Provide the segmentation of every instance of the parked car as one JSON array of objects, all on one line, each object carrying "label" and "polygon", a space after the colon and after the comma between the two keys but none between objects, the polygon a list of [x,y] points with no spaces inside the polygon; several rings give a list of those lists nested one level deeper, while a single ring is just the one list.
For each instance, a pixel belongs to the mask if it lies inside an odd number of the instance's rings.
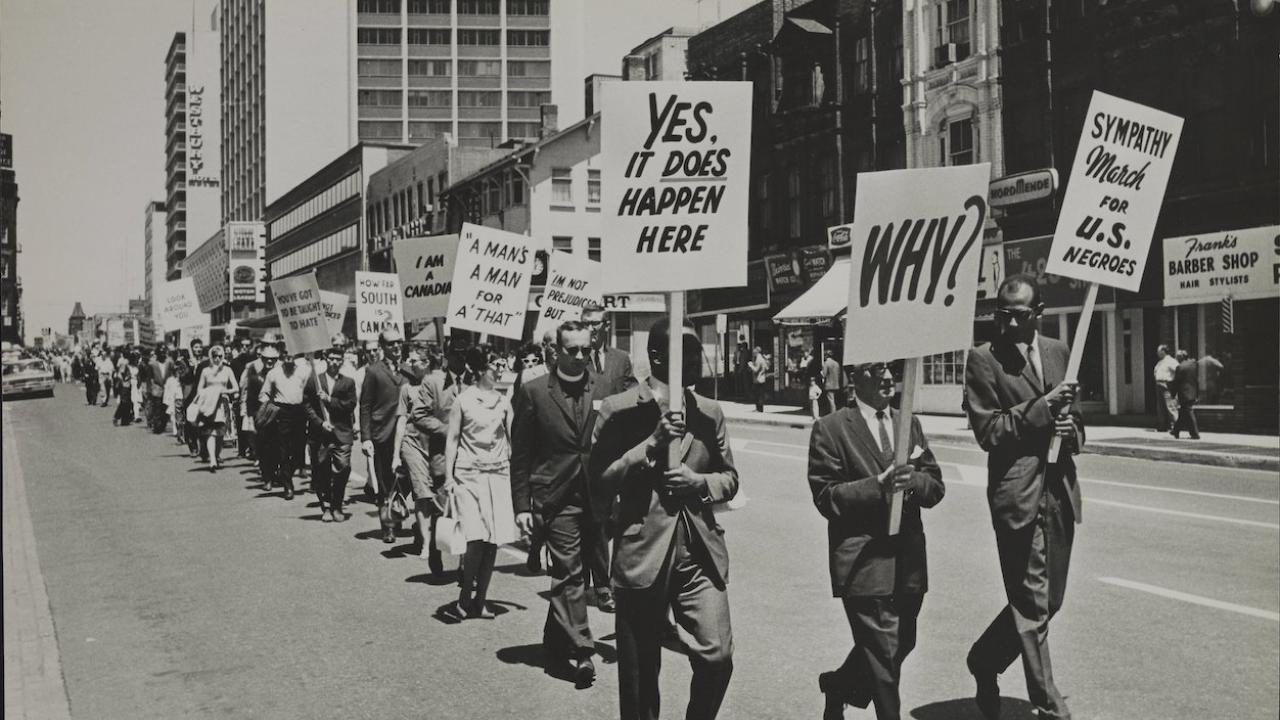
[{"label": "parked car", "polygon": [[6,358],[3,363],[3,382],[0,391],[6,400],[12,397],[31,395],[46,397],[54,397],[54,375],[44,360],[37,358],[12,359]]}]

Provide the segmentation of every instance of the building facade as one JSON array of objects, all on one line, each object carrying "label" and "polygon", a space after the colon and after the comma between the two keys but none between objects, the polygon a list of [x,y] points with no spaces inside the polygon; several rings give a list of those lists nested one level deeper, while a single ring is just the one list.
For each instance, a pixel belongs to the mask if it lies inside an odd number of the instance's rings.
[{"label": "building facade", "polygon": [[687,48],[689,38],[696,33],[693,29],[673,27],[665,30],[631,49],[622,59],[622,77],[626,80],[669,81],[684,81],[687,71]]},{"label": "building facade", "polygon": [[83,310],[81,303],[77,300],[72,312],[68,317],[67,334],[77,341],[81,340],[81,334],[85,327],[86,316]]},{"label": "building facade", "polygon": [[166,136],[166,186],[165,279],[172,280],[181,277],[183,262],[186,256],[186,192],[187,146],[186,139],[187,117],[186,80],[186,32],[175,33],[165,58]]},{"label": "building facade", "polygon": [[17,209],[19,201],[19,189],[13,164],[13,146],[12,135],[0,133],[0,312],[3,322],[0,337],[7,342],[22,344],[24,339],[24,316],[22,306],[22,284],[18,266],[18,256],[21,250],[17,232]]},{"label": "building facade", "polygon": [[154,299],[157,288],[166,281],[165,245],[162,239],[165,233],[167,212],[165,201],[148,201],[145,208],[144,223],[144,306],[143,311],[146,317],[154,319],[157,314]]}]

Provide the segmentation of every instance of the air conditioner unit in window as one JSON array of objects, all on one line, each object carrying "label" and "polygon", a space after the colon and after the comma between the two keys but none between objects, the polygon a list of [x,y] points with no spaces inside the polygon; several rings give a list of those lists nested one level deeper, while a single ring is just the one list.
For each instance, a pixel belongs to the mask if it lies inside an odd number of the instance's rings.
[{"label": "air conditioner unit in window", "polygon": [[935,48],[935,67],[942,67],[957,62],[957,45],[954,43],[946,43]]}]

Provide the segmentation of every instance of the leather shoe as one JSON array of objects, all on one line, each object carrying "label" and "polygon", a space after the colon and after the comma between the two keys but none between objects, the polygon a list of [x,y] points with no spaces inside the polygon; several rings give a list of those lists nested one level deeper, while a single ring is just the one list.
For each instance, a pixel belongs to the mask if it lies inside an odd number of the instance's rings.
[{"label": "leather shoe", "polygon": [[291,501],[294,497],[294,491],[292,487],[288,486],[284,487],[284,492],[283,496],[286,501]]},{"label": "leather shoe", "polygon": [[428,560],[428,568],[430,573],[434,578],[443,575],[444,571],[442,563],[442,557],[440,551],[434,548],[429,549]]},{"label": "leather shoe", "polygon": [[967,665],[970,673],[974,678],[976,685],[975,702],[983,716],[987,720],[998,720],[1000,716],[1001,697],[997,679],[997,674],[976,669],[971,661],[967,661]]},{"label": "leather shoe", "polygon": [[595,592],[596,600],[596,607],[602,612],[612,614],[616,612],[616,605],[612,594],[610,588],[597,588]]},{"label": "leather shoe", "polygon": [[835,689],[835,672],[824,672],[819,675],[819,687],[824,695],[824,703],[823,720],[844,720],[844,698]]},{"label": "leather shoe", "polygon": [[384,544],[394,544],[396,541],[394,530],[390,527],[383,528],[383,536],[382,540]]},{"label": "leather shoe", "polygon": [[332,512],[327,509],[323,511],[320,521],[328,523],[333,522],[333,517]]},{"label": "leather shoe", "polygon": [[573,675],[575,688],[580,689],[584,689],[590,687],[594,682],[596,675],[596,670],[593,662],[590,657],[578,659]]}]

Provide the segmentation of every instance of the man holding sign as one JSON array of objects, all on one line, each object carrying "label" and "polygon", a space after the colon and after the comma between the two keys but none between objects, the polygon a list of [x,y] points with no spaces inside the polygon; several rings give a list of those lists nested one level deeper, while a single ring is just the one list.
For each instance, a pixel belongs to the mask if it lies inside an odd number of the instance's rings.
[{"label": "man holding sign", "polygon": [[[1008,604],[971,648],[966,662],[977,683],[976,701],[985,718],[999,718],[1000,697],[997,678],[1021,653],[1030,700],[1042,718],[1070,718],[1068,709],[1054,682],[1048,644],[1048,622],[1062,604],[1075,526],[1081,519],[1081,498],[1070,453],[1077,452],[1084,425],[1077,411],[1064,418],[1058,415],[1076,399],[1076,382],[1064,381],[1069,353],[1066,343],[1037,333],[1043,308],[1035,278],[1019,274],[1003,280],[997,294],[998,339],[970,350],[966,364],[965,405],[976,440],[988,454],[988,499]],[[1051,438],[1062,437],[1066,452],[1056,465],[1046,462]]]}]

